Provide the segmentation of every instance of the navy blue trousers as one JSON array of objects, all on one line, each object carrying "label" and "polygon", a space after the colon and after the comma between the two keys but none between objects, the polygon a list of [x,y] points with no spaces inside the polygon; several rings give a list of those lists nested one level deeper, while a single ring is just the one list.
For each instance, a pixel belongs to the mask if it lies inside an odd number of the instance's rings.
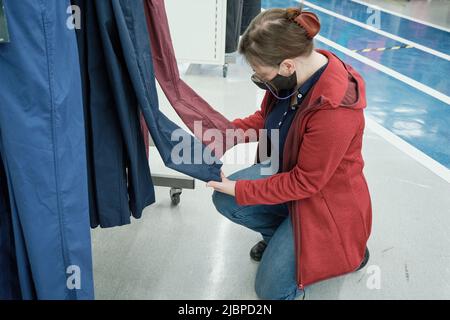
[{"label": "navy blue trousers", "polygon": [[[142,0],[125,1],[119,0],[98,1],[82,0],[72,0],[73,4],[80,7],[82,15],[82,27],[77,33],[83,83],[83,91],[87,130],[89,185],[92,194],[90,204],[92,226],[111,227],[130,223],[130,213],[136,218],[140,218],[144,208],[155,201],[152,182],[139,121],[139,110],[142,112],[153,140],[166,166],[203,181],[220,181],[220,169],[222,164],[217,159],[213,158],[202,143],[170,121],[159,109],[148,29]],[[180,145],[184,145],[178,156],[184,161],[180,162],[173,158],[173,151],[178,149]],[[207,157],[193,158],[196,151]]]},{"label": "navy blue trousers", "polygon": [[94,299],[86,164],[85,137],[80,75],[75,32],[66,27],[68,0],[5,0],[4,4],[9,25],[11,43],[0,44],[0,277],[0,299]]}]

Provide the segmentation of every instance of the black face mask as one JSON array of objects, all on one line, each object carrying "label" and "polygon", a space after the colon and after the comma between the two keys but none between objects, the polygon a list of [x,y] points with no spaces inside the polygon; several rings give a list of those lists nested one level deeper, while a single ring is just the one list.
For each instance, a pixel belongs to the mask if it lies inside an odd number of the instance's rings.
[{"label": "black face mask", "polygon": [[269,81],[265,82],[261,80],[254,73],[251,78],[254,83],[260,88],[264,90],[269,90],[276,98],[281,100],[291,98],[295,93],[295,91],[287,97],[279,97],[280,92],[283,90],[289,90],[294,88],[297,84],[297,78],[295,70],[292,75],[288,76],[283,76],[279,74]]}]

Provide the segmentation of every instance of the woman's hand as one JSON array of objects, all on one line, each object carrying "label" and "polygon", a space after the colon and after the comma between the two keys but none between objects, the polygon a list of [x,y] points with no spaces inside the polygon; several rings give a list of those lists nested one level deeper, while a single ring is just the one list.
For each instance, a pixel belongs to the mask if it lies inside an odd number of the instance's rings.
[{"label": "woman's hand", "polygon": [[207,183],[207,187],[211,187],[216,191],[224,193],[233,196],[235,196],[235,186],[236,182],[228,179],[221,170],[221,174],[222,182],[210,181]]}]

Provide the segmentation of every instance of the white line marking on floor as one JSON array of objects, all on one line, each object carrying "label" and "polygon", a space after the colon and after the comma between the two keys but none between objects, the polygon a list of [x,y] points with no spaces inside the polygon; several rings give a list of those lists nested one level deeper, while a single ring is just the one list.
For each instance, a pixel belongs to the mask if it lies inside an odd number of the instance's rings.
[{"label": "white line marking on floor", "polygon": [[394,180],[406,183],[412,185],[420,187],[426,189],[430,189],[433,188],[429,185],[426,185],[422,184],[412,181],[404,179],[399,179],[401,178],[394,177]]},{"label": "white line marking on floor", "polygon": [[317,35],[315,39],[319,40],[319,41],[344,53],[349,56],[374,68],[415,88],[449,105],[450,105],[450,97],[432,88],[421,83],[398,72],[374,61],[364,56],[354,52],[349,49],[338,44],[322,36]]},{"label": "white line marking on floor", "polygon": [[[450,62],[450,55],[441,52],[419,44],[414,42],[392,34],[369,25],[362,23],[358,21],[336,13],[332,11],[323,8],[314,4],[305,1],[304,3],[313,8],[324,13],[347,22],[376,33],[402,43],[413,46],[417,49],[436,56],[446,60]],[[296,1],[300,2],[299,0]]]},{"label": "white line marking on floor", "polygon": [[396,147],[400,150],[405,153],[428,169],[443,179],[450,184],[450,170],[435,160],[430,157],[407,142],[378,123],[367,115],[365,116],[366,122],[366,126],[371,130]]},{"label": "white line marking on floor", "polygon": [[447,32],[450,32],[450,29],[447,28],[442,26],[438,25],[419,19],[409,16],[380,7],[376,5],[370,4],[364,1],[358,0],[350,0],[353,2],[372,8],[376,10],[382,11],[387,13],[393,15],[418,23]]}]

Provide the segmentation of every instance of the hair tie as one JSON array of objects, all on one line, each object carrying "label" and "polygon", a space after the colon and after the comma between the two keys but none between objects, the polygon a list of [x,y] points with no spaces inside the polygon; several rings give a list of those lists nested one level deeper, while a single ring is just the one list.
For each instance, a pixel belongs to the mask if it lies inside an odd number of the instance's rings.
[{"label": "hair tie", "polygon": [[304,29],[308,38],[312,39],[319,33],[320,29],[320,22],[318,18],[314,13],[306,11],[302,11],[296,8],[288,8],[287,11],[288,18]]}]

